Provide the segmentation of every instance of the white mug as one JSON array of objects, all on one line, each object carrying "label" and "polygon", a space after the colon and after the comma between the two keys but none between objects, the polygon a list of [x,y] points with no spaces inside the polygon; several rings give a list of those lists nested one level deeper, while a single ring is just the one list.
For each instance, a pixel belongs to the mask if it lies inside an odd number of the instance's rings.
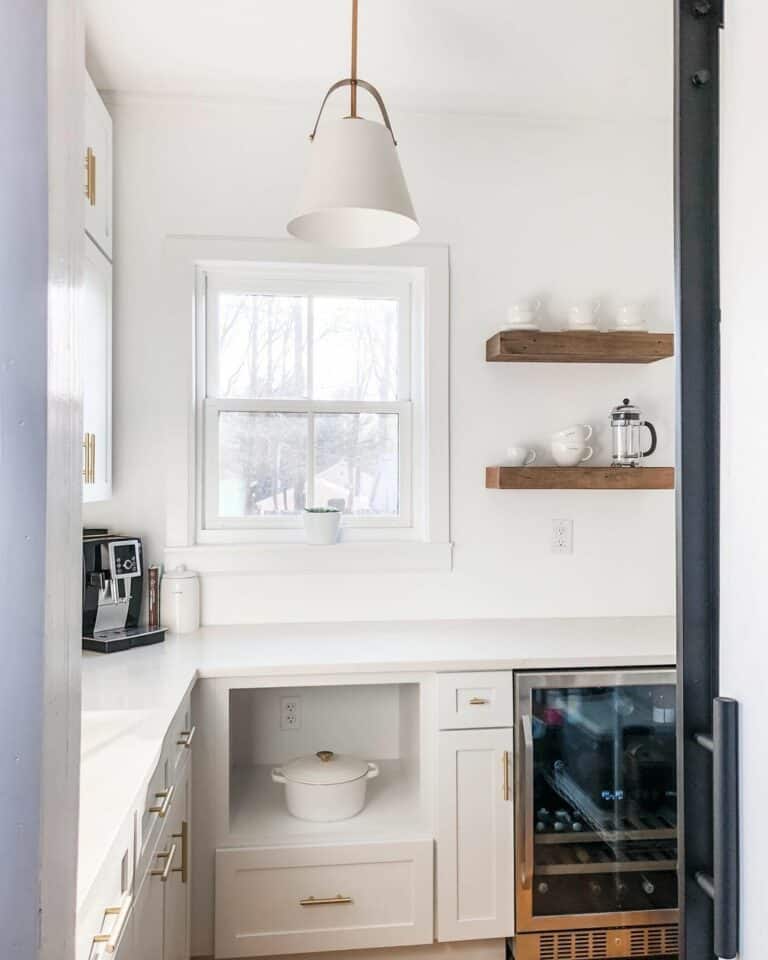
[{"label": "white mug", "polygon": [[536,321],[541,305],[541,301],[537,299],[532,302],[522,301],[514,303],[507,308],[507,329],[513,329],[517,327],[535,325]]},{"label": "white mug", "polygon": [[617,330],[621,330],[625,329],[632,330],[644,329],[646,325],[642,310],[641,305],[636,303],[626,303],[618,309],[615,320],[615,326]]},{"label": "white mug", "polygon": [[503,466],[516,467],[528,466],[535,462],[537,453],[533,450],[521,445],[516,445],[507,448],[505,461]]},{"label": "white mug", "polygon": [[557,464],[561,466],[572,467],[590,460],[593,455],[594,451],[592,447],[581,444],[570,444],[556,441],[552,443],[552,454]]},{"label": "white mug", "polygon": [[577,303],[572,305],[568,311],[568,327],[573,330],[578,330],[582,329],[591,330],[595,328],[597,324],[597,317],[601,306],[600,301],[593,303]]},{"label": "white mug", "polygon": [[577,444],[584,445],[589,441],[593,433],[593,429],[591,425],[587,424],[574,424],[559,431],[552,435],[553,442],[560,442],[568,444]]}]

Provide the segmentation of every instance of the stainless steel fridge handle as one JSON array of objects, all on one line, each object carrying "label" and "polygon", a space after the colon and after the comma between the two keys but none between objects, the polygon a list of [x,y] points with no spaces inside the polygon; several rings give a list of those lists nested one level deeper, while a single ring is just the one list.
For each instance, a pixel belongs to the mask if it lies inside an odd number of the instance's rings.
[{"label": "stainless steel fridge handle", "polygon": [[700,888],[712,899],[714,907],[714,947],[716,955],[724,960],[731,960],[737,956],[739,948],[739,880],[740,874],[739,851],[740,834],[739,827],[739,809],[738,702],[730,698],[716,697],[713,703],[713,734],[701,733],[694,734],[694,740],[713,755],[712,781],[713,791],[713,850],[714,854],[713,875],[698,870],[694,876]]},{"label": "stainless steel fridge handle", "polygon": [[526,714],[521,717],[524,747],[523,751],[522,802],[523,847],[521,865],[521,884],[523,889],[530,889],[532,884],[534,864],[533,837],[534,826],[533,805],[533,779],[534,775],[532,719],[530,714]]}]

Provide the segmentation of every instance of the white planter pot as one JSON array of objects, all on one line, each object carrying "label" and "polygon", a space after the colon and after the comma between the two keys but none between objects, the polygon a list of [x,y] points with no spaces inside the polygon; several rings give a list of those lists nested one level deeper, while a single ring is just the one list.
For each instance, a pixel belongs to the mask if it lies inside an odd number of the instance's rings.
[{"label": "white planter pot", "polygon": [[315,545],[331,545],[337,543],[341,516],[340,511],[316,512],[305,510],[303,515],[307,543]]},{"label": "white planter pot", "polygon": [[[321,751],[316,757],[300,758],[271,771],[273,782],[285,785],[285,797],[288,810],[294,817],[315,822],[331,822],[352,818],[365,807],[367,782],[379,775],[379,767],[374,763],[336,755],[328,751]],[[329,760],[320,760],[324,755]]]}]

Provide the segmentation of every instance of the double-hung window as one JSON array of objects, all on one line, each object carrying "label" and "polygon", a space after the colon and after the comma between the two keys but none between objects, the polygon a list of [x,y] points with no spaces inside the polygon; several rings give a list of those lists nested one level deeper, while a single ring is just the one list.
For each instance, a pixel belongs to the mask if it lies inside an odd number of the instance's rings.
[{"label": "double-hung window", "polygon": [[403,535],[417,523],[413,490],[420,482],[420,457],[415,455],[414,398],[420,391],[420,354],[414,321],[414,285],[409,271],[346,266],[252,264],[201,267],[199,277],[203,319],[204,358],[199,370],[204,386],[201,401],[201,529],[210,531],[247,530],[257,537],[260,529],[268,539],[288,539],[298,534],[304,507],[334,507],[342,511],[345,533],[361,539]]}]

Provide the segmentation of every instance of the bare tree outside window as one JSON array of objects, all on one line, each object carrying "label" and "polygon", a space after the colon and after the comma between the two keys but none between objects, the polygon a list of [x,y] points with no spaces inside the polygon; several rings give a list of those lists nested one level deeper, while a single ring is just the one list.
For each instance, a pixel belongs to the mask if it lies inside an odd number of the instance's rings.
[{"label": "bare tree outside window", "polygon": [[397,518],[400,513],[400,411],[386,408],[397,405],[401,384],[400,301],[394,297],[229,292],[224,289],[212,300],[217,331],[218,471],[218,515],[229,519],[296,515],[306,506],[335,506],[354,517]]}]

